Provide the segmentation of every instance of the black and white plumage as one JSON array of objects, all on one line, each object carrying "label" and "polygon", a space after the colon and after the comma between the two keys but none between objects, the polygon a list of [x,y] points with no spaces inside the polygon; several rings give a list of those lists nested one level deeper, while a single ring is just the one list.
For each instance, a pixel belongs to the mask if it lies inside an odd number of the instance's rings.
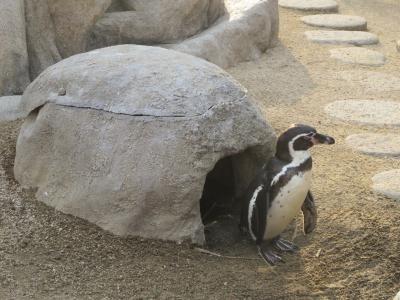
[{"label": "black and white plumage", "polygon": [[310,191],[311,179],[312,159],[308,149],[317,144],[331,144],[335,142],[333,138],[319,133],[312,127],[305,125],[298,124],[292,126],[280,135],[277,144],[276,154],[256,177],[250,185],[245,195],[241,218],[241,229],[247,229],[252,239],[256,242],[260,254],[266,261],[272,265],[281,260],[279,256],[269,248],[263,250],[262,245],[264,241],[269,241],[278,249],[284,251],[295,251],[297,246],[280,238],[280,235],[302,209],[304,217],[304,233],[312,232],[316,223],[316,213],[313,196]]}]

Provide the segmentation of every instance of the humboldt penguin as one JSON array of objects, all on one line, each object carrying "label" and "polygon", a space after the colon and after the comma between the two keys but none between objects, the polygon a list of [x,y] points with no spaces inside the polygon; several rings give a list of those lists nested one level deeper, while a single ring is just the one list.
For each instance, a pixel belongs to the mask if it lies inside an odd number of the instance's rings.
[{"label": "humboldt penguin", "polygon": [[[280,235],[297,215],[302,210],[304,218],[304,233],[310,233],[315,229],[317,215],[313,197],[310,191],[311,179],[312,160],[309,150],[312,146],[319,144],[335,144],[334,138],[318,133],[314,128],[307,125],[295,124],[282,133],[278,138],[275,155],[263,168],[250,184],[244,197],[241,217],[240,228],[248,232],[256,243],[260,256],[272,266],[283,259],[273,251],[272,246],[280,251],[291,252],[298,250],[297,246],[290,242],[281,238]],[[265,248],[265,242],[269,242]]]}]

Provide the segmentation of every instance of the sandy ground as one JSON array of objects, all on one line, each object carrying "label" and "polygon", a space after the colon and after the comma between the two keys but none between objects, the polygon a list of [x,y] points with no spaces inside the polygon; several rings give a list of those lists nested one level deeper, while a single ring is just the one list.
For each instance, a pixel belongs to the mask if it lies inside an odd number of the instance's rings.
[{"label": "sandy ground", "polygon": [[241,259],[220,258],[200,253],[191,245],[115,237],[80,219],[59,213],[35,200],[29,192],[22,191],[12,176],[12,169],[16,138],[21,122],[0,123],[0,299],[270,299],[391,299],[400,288],[400,204],[370,192],[371,177],[378,172],[400,167],[400,161],[366,156],[351,152],[343,141],[350,134],[365,132],[400,132],[393,129],[355,126],[330,119],[323,113],[323,107],[331,101],[346,99],[389,99],[400,102],[400,92],[373,92],[339,79],[337,72],[343,70],[372,70],[400,76],[400,54],[396,52],[394,41],[400,38],[400,5],[397,0],[343,0],[340,4],[341,13],[360,14],[368,19],[370,31],[379,34],[381,44],[369,47],[387,54],[388,64],[379,68],[344,65],[329,59],[328,49],[335,47],[307,43],[302,34],[308,28],[298,20],[302,13],[281,9],[281,41],[276,47],[268,51],[259,61],[246,63],[229,70],[254,96],[268,120],[278,132],[295,122],[310,124],[337,139],[337,145],[330,147],[320,147],[313,150],[314,164],[313,190],[319,211],[319,223],[315,232],[307,237],[292,228],[286,233],[302,248],[297,255],[284,255],[286,263],[270,267],[257,257],[253,244],[236,233],[236,227],[232,225],[234,233],[210,238],[209,249],[223,254],[245,257]]}]

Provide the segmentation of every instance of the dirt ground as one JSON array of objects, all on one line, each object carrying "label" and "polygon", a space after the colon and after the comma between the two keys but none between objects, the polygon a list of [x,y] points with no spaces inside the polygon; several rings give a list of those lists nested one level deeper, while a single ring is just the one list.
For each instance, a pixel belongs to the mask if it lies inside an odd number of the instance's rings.
[{"label": "dirt ground", "polygon": [[259,61],[244,63],[228,71],[249,89],[265,113],[266,118],[278,132],[295,122],[313,125],[322,132],[335,137],[338,143],[331,147],[320,147],[313,149],[314,167],[313,191],[317,202],[319,217],[317,229],[309,236],[303,236],[299,226],[297,232],[292,228],[286,234],[302,248],[298,254],[284,254],[285,263],[270,267],[257,257],[254,245],[245,238],[229,232],[221,236],[212,236],[208,248],[221,254],[245,257],[240,259],[210,256],[199,252],[192,245],[116,237],[80,219],[60,213],[38,202],[27,191],[22,191],[11,175],[16,139],[21,122],[0,123],[0,299],[275,299],[391,299],[400,289],[400,203],[374,194],[370,189],[371,177],[378,172],[400,167],[400,160],[371,157],[354,153],[345,146],[344,139],[351,134],[365,132],[400,132],[394,129],[355,126],[330,119],[323,112],[324,106],[331,101],[346,99],[389,99],[400,102],[400,92],[375,92],[339,79],[336,72],[343,70],[371,70],[400,76],[400,55],[395,48],[395,40],[400,38],[400,3],[396,0],[341,0],[340,13],[360,15],[368,18],[370,31],[379,35],[381,43],[367,48],[376,49],[386,54],[388,61],[383,67],[365,67],[340,64],[328,58],[328,50],[335,46],[319,45],[306,42],[302,33],[309,28],[298,21],[302,13],[281,9],[280,43],[266,53]]}]

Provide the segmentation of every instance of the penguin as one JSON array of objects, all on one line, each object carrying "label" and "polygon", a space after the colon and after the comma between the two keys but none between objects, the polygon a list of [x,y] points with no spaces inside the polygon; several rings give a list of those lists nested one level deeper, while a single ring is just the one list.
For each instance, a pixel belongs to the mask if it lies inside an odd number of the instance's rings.
[{"label": "penguin", "polygon": [[[313,231],[316,225],[317,214],[313,196],[310,191],[311,181],[312,160],[309,150],[312,146],[319,144],[326,144],[330,145],[335,143],[334,138],[319,133],[311,126],[300,124],[294,124],[280,135],[277,142],[275,154],[251,182],[244,196],[241,214],[240,229],[248,232],[257,245],[258,253],[268,264],[274,265],[283,259],[272,250],[271,246],[283,252],[294,252],[299,249],[295,244],[281,238],[281,234],[301,210],[304,217],[304,232],[307,234]],[[269,247],[263,247],[266,241]]]}]

